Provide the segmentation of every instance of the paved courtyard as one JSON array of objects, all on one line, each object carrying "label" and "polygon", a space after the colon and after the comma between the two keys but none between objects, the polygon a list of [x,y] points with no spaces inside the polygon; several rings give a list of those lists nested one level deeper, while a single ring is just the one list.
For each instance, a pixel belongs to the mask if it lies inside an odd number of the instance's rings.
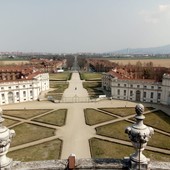
[{"label": "paved courtyard", "polygon": [[[136,103],[126,101],[112,100],[105,100],[101,101],[88,103],[53,103],[48,101],[44,101],[38,102],[38,101],[7,105],[2,107],[2,109],[25,109],[23,108],[30,109],[55,109],[53,110],[62,109],[68,109],[68,112],[66,121],[66,125],[61,127],[56,127],[56,134],[52,137],[39,141],[38,143],[44,142],[44,140],[48,141],[54,139],[59,138],[63,140],[63,144],[61,156],[61,159],[66,159],[71,153],[75,154],[77,158],[89,158],[91,157],[90,153],[89,142],[88,140],[93,137],[96,137],[119,143],[122,143],[127,145],[131,145],[130,142],[123,141],[109,138],[96,135],[95,127],[108,123],[114,122],[115,120],[93,126],[86,125],[84,115],[84,108],[92,108],[96,109],[100,107],[125,107],[123,106],[131,107],[135,107]],[[65,90],[63,96],[66,97],[88,97],[88,93],[83,87],[78,72],[73,72],[72,78],[69,82],[69,88]],[[37,142],[32,142],[30,145],[26,144],[16,147],[10,149],[13,150],[19,149],[37,144]],[[170,152],[166,150],[162,149],[158,149],[150,146],[150,150],[160,151],[161,152],[170,154]],[[42,124],[40,125],[49,127],[53,125]],[[20,121],[26,121],[30,122],[32,120],[26,120],[20,119]],[[123,117],[125,118],[120,118],[123,120],[127,119],[127,117]],[[161,107],[156,105],[155,105],[154,108]],[[170,110],[167,107],[164,111]]]}]

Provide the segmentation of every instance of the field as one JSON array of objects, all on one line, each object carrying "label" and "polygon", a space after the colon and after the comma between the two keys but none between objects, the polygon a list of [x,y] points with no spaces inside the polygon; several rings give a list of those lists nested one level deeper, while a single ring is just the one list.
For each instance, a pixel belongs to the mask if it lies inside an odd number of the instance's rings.
[{"label": "field", "polygon": [[114,59],[109,61],[114,62],[116,63],[125,65],[131,63],[129,64],[135,65],[137,61],[139,61],[143,64],[145,63],[152,62],[154,66],[157,66],[166,67],[170,68],[170,59],[116,59],[114,60]]},{"label": "field", "polygon": [[31,61],[25,60],[0,60],[0,65],[11,65],[16,64],[14,65],[26,64],[30,62]]}]

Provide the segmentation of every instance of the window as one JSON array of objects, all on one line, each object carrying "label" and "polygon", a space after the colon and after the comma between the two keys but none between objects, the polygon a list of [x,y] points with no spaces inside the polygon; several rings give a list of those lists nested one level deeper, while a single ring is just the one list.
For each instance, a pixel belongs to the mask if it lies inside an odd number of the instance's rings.
[{"label": "window", "polygon": [[23,97],[26,97],[26,91],[23,91]]},{"label": "window", "polygon": [[11,89],[10,85],[8,88],[9,89]]},{"label": "window", "polygon": [[144,88],[146,89],[147,87],[145,84]]},{"label": "window", "polygon": [[124,96],[126,96],[126,90],[124,90]]},{"label": "window", "polygon": [[154,86],[151,86],[151,89],[154,89]]},{"label": "window", "polygon": [[153,98],[154,93],[152,92],[151,91],[150,98]]},{"label": "window", "polygon": [[162,98],[161,97],[161,93],[158,93],[158,99]]},{"label": "window", "polygon": [[130,90],[130,96],[133,96],[133,92],[134,91]]},{"label": "window", "polygon": [[117,92],[118,95],[120,95],[120,89],[118,89]]},{"label": "window", "polygon": [[3,94],[1,94],[2,100],[5,100],[5,95]]},{"label": "window", "polygon": [[33,96],[33,91],[31,89],[30,93],[30,96]]},{"label": "window", "polygon": [[159,86],[158,89],[161,89],[161,86]]},{"label": "window", "polygon": [[146,98],[146,92],[143,92],[143,97]]},{"label": "window", "polygon": [[16,97],[19,98],[19,92],[16,92]]},{"label": "window", "polygon": [[16,86],[16,89],[20,87],[18,86]]},{"label": "window", "polygon": [[4,87],[1,87],[1,90],[4,90]]},{"label": "window", "polygon": [[120,84],[117,85],[120,86]]},{"label": "window", "polygon": [[133,85],[131,83],[130,87],[133,88]]},{"label": "window", "polygon": [[30,87],[32,87],[32,84],[30,84]]},{"label": "window", "polygon": [[126,87],[126,84],[124,84],[124,87]]},{"label": "window", "polygon": [[140,85],[137,85],[137,88],[140,88]]},{"label": "window", "polygon": [[25,88],[25,85],[23,85],[23,88]]}]

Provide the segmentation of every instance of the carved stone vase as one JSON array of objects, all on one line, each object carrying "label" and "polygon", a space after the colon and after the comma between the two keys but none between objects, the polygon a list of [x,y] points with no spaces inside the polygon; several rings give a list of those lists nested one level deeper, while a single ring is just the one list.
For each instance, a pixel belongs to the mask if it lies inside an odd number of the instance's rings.
[{"label": "carved stone vase", "polygon": [[136,113],[135,120],[136,118],[136,123],[131,126],[127,127],[125,131],[128,135],[130,140],[131,140],[132,144],[134,147],[136,152],[134,154],[130,155],[130,169],[135,170],[143,170],[148,168],[148,166],[150,159],[146,158],[142,153],[146,146],[149,139],[154,132],[153,128],[147,126],[143,124],[143,119],[146,117],[143,115],[144,111],[144,106],[141,104],[137,104],[135,108]]},{"label": "carved stone vase", "polygon": [[0,169],[9,169],[11,168],[12,160],[13,159],[8,158],[6,155],[9,149],[12,137],[15,135],[15,131],[14,130],[10,130],[6,127],[2,125],[2,122],[5,120],[2,118],[2,114],[3,112],[1,108],[0,109]]}]

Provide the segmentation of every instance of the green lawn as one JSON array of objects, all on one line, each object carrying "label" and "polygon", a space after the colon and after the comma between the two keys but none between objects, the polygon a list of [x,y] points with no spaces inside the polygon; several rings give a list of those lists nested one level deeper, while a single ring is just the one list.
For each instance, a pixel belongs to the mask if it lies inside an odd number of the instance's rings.
[{"label": "green lawn", "polygon": [[32,120],[45,123],[49,124],[52,124],[57,126],[61,126],[65,125],[66,117],[67,113],[67,109],[61,109],[54,111],[49,113],[49,114],[39,117],[35,119]]},{"label": "green lawn", "polygon": [[102,75],[102,73],[80,73],[80,77],[82,80],[91,81],[101,81]]},{"label": "green lawn", "polygon": [[115,119],[115,117],[113,116],[111,116],[102,112],[91,108],[88,108],[84,110],[84,112],[86,124],[91,125],[93,125],[104,122]]},{"label": "green lawn", "polygon": [[148,145],[160,148],[162,148],[170,150],[170,142],[168,142],[166,141],[170,141],[170,136],[164,135],[160,133],[156,132],[155,131],[148,143]]},{"label": "green lawn", "polygon": [[3,123],[3,125],[7,127],[15,124],[19,122],[19,121],[14,120],[6,118],[5,119]]},{"label": "green lawn", "polygon": [[96,133],[99,135],[106,136],[108,137],[120,139],[129,141],[128,135],[125,132],[126,127],[132,125],[132,124],[126,121],[120,121],[118,122],[112,123],[102,126],[97,127],[96,129]]},{"label": "green lawn", "polygon": [[65,72],[61,73],[50,73],[49,75],[49,79],[52,80],[62,81],[66,81],[70,79],[71,78],[71,74],[73,73],[68,72]]},{"label": "green lawn", "polygon": [[[89,141],[90,145],[91,155],[92,158],[108,158],[123,159],[121,158],[126,157],[130,156],[130,154],[134,153],[134,149],[131,147],[115,143],[103,140],[96,138],[91,138]],[[159,161],[164,161],[169,162],[170,160],[170,155],[163,154],[155,152],[145,150],[143,153],[144,155],[152,160]]]},{"label": "green lawn", "polygon": [[119,108],[99,108],[99,109],[113,114],[123,117],[130,115],[135,115],[135,108],[134,107],[132,108],[126,107],[122,108],[123,107]]},{"label": "green lawn", "polygon": [[21,118],[26,119],[32,118],[33,117],[47,112],[51,110],[49,109],[21,109],[17,110],[4,110],[3,113],[5,115],[7,115]]},{"label": "green lawn", "polygon": [[[59,83],[55,81],[53,82],[52,80],[52,87],[50,85],[50,88],[55,88],[54,90],[48,92],[48,94],[51,93],[62,93],[66,90],[64,89],[67,89],[69,85],[69,83]],[[51,80],[50,83],[51,85]]]},{"label": "green lawn", "polygon": [[144,123],[150,126],[157,128],[161,130],[163,130],[167,132],[170,132],[170,116],[169,116],[162,111],[159,111],[161,110],[155,112],[149,113],[146,115],[145,115],[146,117],[144,121]]},{"label": "green lawn", "polygon": [[20,161],[24,162],[33,161],[53,160],[60,159],[60,157],[62,146],[62,141],[58,139],[54,140],[37,145],[29,147],[20,150],[12,151],[14,152],[10,152],[6,155],[9,156],[11,159],[12,157],[14,161]]},{"label": "green lawn", "polygon": [[15,146],[23,144],[34,141],[45,138],[53,136],[55,132],[55,129],[48,128],[41,126],[31,124],[27,123],[23,123],[21,124],[16,126],[11,129],[14,129],[16,133],[16,135],[13,139],[11,145],[11,146]]},{"label": "green lawn", "polygon": [[54,88],[54,89],[48,92],[45,97],[48,98],[49,98],[49,96],[53,98],[55,100],[61,100],[63,94],[66,89],[67,89],[69,85],[70,84],[66,82],[64,83],[60,83],[56,81],[50,81],[50,88]]},{"label": "green lawn", "polygon": [[98,95],[103,95],[104,94],[101,88],[101,82],[83,82],[83,87],[88,91],[89,95],[93,97],[93,96],[97,96],[98,98]]},{"label": "green lawn", "polygon": [[[132,124],[126,121],[121,121],[117,122],[109,124],[102,126],[97,127],[96,129],[96,133],[99,135],[105,136],[109,137],[123,140],[130,141],[128,137],[128,134],[125,133],[125,129],[127,126],[131,126]],[[148,145],[160,148],[169,149],[170,151],[170,142],[166,142],[169,141],[170,141],[170,136],[164,135],[160,133],[156,132],[152,135],[152,136],[148,143]]]},{"label": "green lawn", "polygon": [[90,145],[91,155],[92,158],[112,158],[116,159],[121,158],[121,159],[126,156],[128,156],[135,151],[134,150],[132,147],[131,147],[118,144],[103,140],[96,138],[91,138],[89,141]]},{"label": "green lawn", "polygon": [[[131,115],[135,115],[136,113],[135,112],[135,108],[133,107],[123,107],[119,108],[98,108],[101,110],[106,111],[119,116],[123,117]],[[154,108],[150,107],[145,107],[145,112],[151,110],[155,109]]]}]

